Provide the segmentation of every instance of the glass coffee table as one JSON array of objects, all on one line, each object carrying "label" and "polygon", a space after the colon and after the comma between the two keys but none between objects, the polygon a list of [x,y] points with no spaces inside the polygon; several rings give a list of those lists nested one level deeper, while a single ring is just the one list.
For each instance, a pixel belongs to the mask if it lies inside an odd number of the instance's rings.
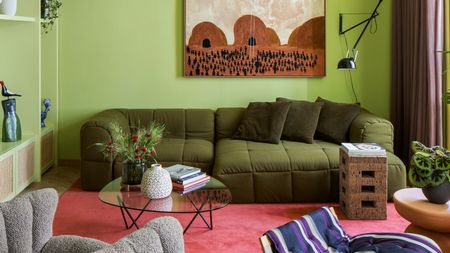
[{"label": "glass coffee table", "polygon": [[[189,213],[194,215],[184,230],[185,234],[197,216],[201,218],[211,231],[213,228],[213,211],[220,209],[226,206],[231,202],[232,198],[231,192],[225,185],[215,178],[211,177],[210,181],[203,187],[194,191],[184,194],[178,193],[174,190],[168,198],[153,200],[148,198],[138,189],[134,190],[125,191],[121,183],[121,178],[117,178],[106,185],[99,193],[99,199],[105,203],[114,206],[119,207],[126,229],[134,227],[139,228],[137,222],[144,212],[169,213]],[[130,209],[139,211],[136,216],[131,215]],[[209,213],[209,223],[204,216],[204,213]],[[127,215],[130,221],[130,225],[127,220]]]}]

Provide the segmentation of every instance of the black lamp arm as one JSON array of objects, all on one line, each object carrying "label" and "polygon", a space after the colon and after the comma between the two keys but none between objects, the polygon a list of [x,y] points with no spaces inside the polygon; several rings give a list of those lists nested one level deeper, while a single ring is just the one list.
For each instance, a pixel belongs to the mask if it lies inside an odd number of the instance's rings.
[{"label": "black lamp arm", "polygon": [[[369,18],[357,24],[342,32],[339,33],[342,34],[343,34],[365,23],[366,23],[354,46],[353,45],[353,50],[355,50],[361,39],[368,27],[370,23],[373,19],[379,15],[379,14],[377,11],[381,4],[383,0],[379,0],[378,4],[377,5]],[[340,18],[342,18],[341,16]]]},{"label": "black lamp arm", "polygon": [[[356,24],[351,27],[346,29],[347,30],[342,31],[343,19],[343,13],[341,13],[339,17],[340,18],[339,23],[339,34],[342,35],[355,28],[358,27],[363,24],[367,22],[372,18],[370,17]],[[380,14],[377,12],[374,17],[374,18],[378,16]],[[365,14],[369,14],[371,13],[367,13]]]}]

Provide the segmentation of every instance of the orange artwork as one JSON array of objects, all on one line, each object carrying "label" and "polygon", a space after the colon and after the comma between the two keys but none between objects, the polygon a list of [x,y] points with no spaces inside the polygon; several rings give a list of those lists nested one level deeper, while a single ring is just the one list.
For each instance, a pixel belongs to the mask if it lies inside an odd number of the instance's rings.
[{"label": "orange artwork", "polygon": [[246,76],[295,76],[318,77],[325,76],[325,0],[185,0],[185,34],[184,75],[189,77]]}]

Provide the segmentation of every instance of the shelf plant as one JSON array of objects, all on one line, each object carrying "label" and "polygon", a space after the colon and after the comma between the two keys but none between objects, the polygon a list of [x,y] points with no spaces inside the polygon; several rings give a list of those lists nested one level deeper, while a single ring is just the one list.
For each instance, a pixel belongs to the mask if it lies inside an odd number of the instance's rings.
[{"label": "shelf plant", "polygon": [[59,0],[41,0],[41,15],[42,23],[41,21],[42,32],[47,33],[51,30],[55,22],[59,17],[59,9],[62,5],[62,2]]},{"label": "shelf plant", "polygon": [[[408,174],[409,180],[412,185],[421,188],[426,196],[431,202],[438,203],[447,202],[450,198],[450,152],[441,146],[428,147],[417,141],[412,142],[412,149],[413,153],[410,164],[410,168]],[[439,195],[438,198],[440,201],[435,198],[436,196],[430,196],[434,192]]]}]

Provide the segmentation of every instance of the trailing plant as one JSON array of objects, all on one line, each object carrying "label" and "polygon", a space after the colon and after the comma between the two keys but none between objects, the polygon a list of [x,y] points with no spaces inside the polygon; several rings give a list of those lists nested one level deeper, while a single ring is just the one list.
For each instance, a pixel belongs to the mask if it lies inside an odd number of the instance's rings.
[{"label": "trailing plant", "polygon": [[155,148],[161,142],[165,126],[157,123],[153,123],[147,128],[133,128],[130,133],[127,133],[115,122],[110,125],[111,140],[105,143],[96,143],[100,151],[104,154],[106,158],[113,160],[119,155],[123,160],[135,163],[140,163],[151,160],[157,163],[156,158],[157,154]]},{"label": "trailing plant", "polygon": [[44,33],[48,33],[52,28],[55,22],[59,17],[59,9],[62,5],[62,2],[59,0],[41,0],[41,10],[48,10],[48,12],[44,11],[41,14],[42,21],[41,24],[42,30]]},{"label": "trailing plant", "polygon": [[409,172],[408,174],[409,180],[415,187],[424,188],[431,186],[437,186],[447,181],[450,182],[450,152],[441,146],[428,147],[417,141],[412,142],[412,150],[414,153],[411,159]]}]

